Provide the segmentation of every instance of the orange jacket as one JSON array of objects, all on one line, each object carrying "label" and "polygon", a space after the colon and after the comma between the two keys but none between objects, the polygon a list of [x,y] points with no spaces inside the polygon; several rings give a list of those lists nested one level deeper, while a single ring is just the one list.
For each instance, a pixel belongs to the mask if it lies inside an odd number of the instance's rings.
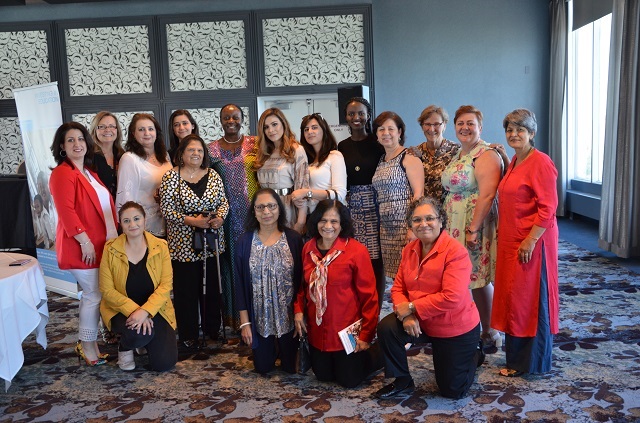
[{"label": "orange jacket", "polygon": [[422,247],[420,240],[415,240],[404,247],[398,272],[391,290],[391,298],[394,306],[406,302],[413,302],[422,332],[431,337],[447,338],[464,334],[479,324],[479,315],[468,288],[472,266],[466,248],[443,230],[429,253],[420,261],[420,255]]}]

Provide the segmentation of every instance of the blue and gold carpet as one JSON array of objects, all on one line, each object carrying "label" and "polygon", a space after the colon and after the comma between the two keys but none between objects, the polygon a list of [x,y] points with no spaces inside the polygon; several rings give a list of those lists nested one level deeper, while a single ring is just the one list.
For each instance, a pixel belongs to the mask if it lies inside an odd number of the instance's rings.
[{"label": "blue and gold carpet", "polygon": [[[554,370],[546,375],[507,379],[496,374],[504,364],[504,351],[488,355],[467,398],[453,401],[437,395],[429,346],[410,351],[410,366],[418,389],[408,398],[383,401],[371,399],[371,394],[387,382],[380,371],[356,389],[346,390],[336,385],[317,382],[310,370],[308,377],[276,371],[267,378],[253,372],[249,349],[238,345],[237,340],[211,350],[209,354],[182,354],[175,370],[162,374],[144,371],[145,357],[136,357],[138,369],[132,372],[121,372],[114,359],[104,366],[92,368],[80,366],[73,352],[76,337],[77,302],[51,293],[49,301],[50,319],[47,329],[49,346],[46,351],[37,345],[32,335],[24,343],[25,365],[14,379],[9,391],[0,393],[0,422],[247,422],[481,422],[640,422],[640,276],[566,242],[560,242],[561,315],[560,332],[554,343]],[[117,356],[116,346],[102,349]]]}]

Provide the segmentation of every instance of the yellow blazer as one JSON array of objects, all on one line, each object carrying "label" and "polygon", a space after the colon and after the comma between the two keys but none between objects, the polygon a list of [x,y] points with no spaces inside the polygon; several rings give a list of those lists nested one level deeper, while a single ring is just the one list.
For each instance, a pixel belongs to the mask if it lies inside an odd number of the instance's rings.
[{"label": "yellow blazer", "polygon": [[[108,241],[105,245],[100,267],[100,277],[99,286],[102,296],[100,311],[103,321],[109,330],[111,330],[111,319],[118,313],[128,316],[140,307],[135,302],[127,297],[126,288],[126,282],[129,269],[129,262],[125,250],[126,235],[123,234],[112,240]],[[153,317],[158,313],[175,329],[177,328],[174,308],[170,296],[172,288],[173,275],[167,242],[157,238],[145,230],[144,234],[149,249],[146,265],[155,288],[154,292],[141,307]]]}]

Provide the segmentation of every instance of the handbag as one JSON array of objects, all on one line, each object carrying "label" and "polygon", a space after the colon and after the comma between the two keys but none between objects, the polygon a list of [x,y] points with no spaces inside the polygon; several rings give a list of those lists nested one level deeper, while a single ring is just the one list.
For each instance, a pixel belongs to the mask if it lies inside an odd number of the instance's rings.
[{"label": "handbag", "polygon": [[200,228],[196,228],[193,235],[193,249],[197,251],[202,251],[204,248],[204,239],[206,235],[207,251],[216,251],[215,243],[218,239],[218,235],[217,231],[211,230],[207,230],[207,232]]},{"label": "handbag", "polygon": [[311,367],[311,361],[310,350],[307,335],[299,336],[299,343],[297,360],[298,374],[306,374]]}]

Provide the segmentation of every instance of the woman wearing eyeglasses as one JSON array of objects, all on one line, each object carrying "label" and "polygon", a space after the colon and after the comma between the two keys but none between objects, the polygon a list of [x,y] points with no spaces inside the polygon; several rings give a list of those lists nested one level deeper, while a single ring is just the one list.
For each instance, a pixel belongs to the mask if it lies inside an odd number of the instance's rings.
[{"label": "woman wearing eyeglasses", "polygon": [[119,161],[124,152],[122,145],[122,130],[119,122],[113,113],[106,111],[101,111],[95,115],[90,125],[89,131],[95,142],[94,166],[96,167],[96,172],[103,183],[109,190],[115,200],[117,185],[117,174]]},{"label": "woman wearing eyeglasses", "polygon": [[319,201],[326,199],[336,200],[344,203],[346,195],[346,183],[347,177],[344,157],[337,149],[337,143],[326,120],[318,113],[314,113],[303,118],[301,124],[301,143],[306,152],[309,164],[310,188],[296,190],[292,195],[297,206],[303,206],[307,202],[309,214],[314,211]]},{"label": "woman wearing eyeglasses", "polygon": [[271,108],[263,111],[258,124],[257,153],[254,168],[257,172],[258,181],[261,188],[272,188],[282,199],[284,206],[282,211],[285,215],[286,225],[300,233],[304,233],[307,213],[306,204],[298,206],[294,204],[292,196],[293,192],[300,189],[309,191],[309,173],[307,156],[303,147],[297,142],[288,122],[282,111],[276,108]]},{"label": "woman wearing eyeglasses", "polygon": [[443,230],[447,223],[447,217],[443,210],[439,199],[423,197],[411,203],[406,216],[406,224],[417,238],[403,249],[401,262],[391,292],[394,313],[387,315],[378,325],[378,339],[385,358],[385,377],[395,377],[395,381],[378,390],[374,395],[381,399],[410,394],[416,387],[410,374],[405,347],[405,343],[428,342],[432,344],[435,378],[441,394],[445,397],[457,399],[464,397],[473,382],[477,367],[483,363],[485,356],[479,347],[480,321],[478,311],[468,292],[468,287],[472,267],[465,247]]},{"label": "woman wearing eyeglasses", "polygon": [[282,369],[289,373],[296,373],[296,355],[298,343],[294,336],[294,324],[293,305],[302,277],[302,238],[297,232],[287,228],[282,198],[272,189],[264,188],[258,191],[252,200],[245,227],[246,232],[238,241],[234,263],[236,299],[236,305],[240,315],[240,329],[243,342],[253,349],[253,361],[256,372],[265,374],[274,369],[276,360],[280,358]]},{"label": "woman wearing eyeglasses", "polygon": [[426,141],[417,146],[417,152],[423,164],[425,177],[424,188],[424,195],[435,198],[443,202],[444,200],[444,192],[441,181],[441,176],[442,172],[457,154],[460,147],[460,145],[443,137],[449,117],[447,112],[441,107],[435,105],[431,105],[424,109],[418,119],[420,125],[425,136]]}]

